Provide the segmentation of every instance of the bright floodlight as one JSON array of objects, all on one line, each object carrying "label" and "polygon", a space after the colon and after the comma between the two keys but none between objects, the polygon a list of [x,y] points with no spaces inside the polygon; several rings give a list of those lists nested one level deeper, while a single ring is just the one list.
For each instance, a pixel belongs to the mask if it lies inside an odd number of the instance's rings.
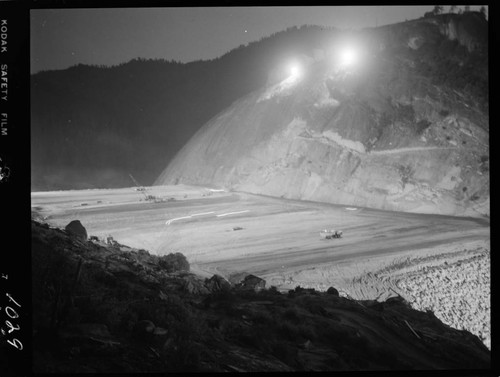
[{"label": "bright floodlight", "polygon": [[294,78],[298,78],[301,74],[301,68],[297,63],[290,65],[290,76]]},{"label": "bright floodlight", "polygon": [[341,65],[346,66],[350,66],[356,64],[359,60],[359,54],[357,50],[352,47],[345,47],[340,53],[340,61]]}]

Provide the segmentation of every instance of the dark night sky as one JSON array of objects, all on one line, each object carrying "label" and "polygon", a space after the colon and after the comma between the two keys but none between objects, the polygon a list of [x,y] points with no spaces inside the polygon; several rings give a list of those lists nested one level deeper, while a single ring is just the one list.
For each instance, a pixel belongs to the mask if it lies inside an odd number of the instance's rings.
[{"label": "dark night sky", "polygon": [[[255,41],[292,26],[311,25],[333,26],[341,29],[370,27],[404,21],[421,17],[427,11],[431,10],[433,6],[317,6],[295,7],[281,7],[152,8],[76,9],[31,9],[31,73],[51,69],[63,69],[79,63],[105,65],[109,66],[125,62],[137,57],[171,59],[183,62],[216,58],[240,45]],[[475,11],[480,6],[471,6]]]}]

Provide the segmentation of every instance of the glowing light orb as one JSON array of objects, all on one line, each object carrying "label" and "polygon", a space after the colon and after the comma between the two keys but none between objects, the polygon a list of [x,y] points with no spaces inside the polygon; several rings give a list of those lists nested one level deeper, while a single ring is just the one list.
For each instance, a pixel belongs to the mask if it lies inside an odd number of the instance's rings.
[{"label": "glowing light orb", "polygon": [[356,64],[359,60],[359,52],[355,49],[351,47],[345,47],[340,53],[340,64],[344,66],[350,66]]},{"label": "glowing light orb", "polygon": [[301,75],[302,71],[300,65],[295,63],[295,64],[290,65],[289,72],[290,72],[290,76],[294,78],[298,78]]}]

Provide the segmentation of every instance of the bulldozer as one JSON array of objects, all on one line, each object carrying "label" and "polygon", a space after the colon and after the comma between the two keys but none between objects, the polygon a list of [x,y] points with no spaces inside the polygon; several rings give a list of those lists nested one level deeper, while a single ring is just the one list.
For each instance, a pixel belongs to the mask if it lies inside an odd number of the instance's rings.
[{"label": "bulldozer", "polygon": [[343,233],[341,230],[325,229],[325,230],[320,231],[320,235],[322,239],[326,239],[341,238]]}]

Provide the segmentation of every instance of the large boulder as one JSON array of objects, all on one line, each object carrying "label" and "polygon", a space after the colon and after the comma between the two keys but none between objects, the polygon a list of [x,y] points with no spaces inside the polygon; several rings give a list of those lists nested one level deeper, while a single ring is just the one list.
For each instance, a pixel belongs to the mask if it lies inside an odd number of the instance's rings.
[{"label": "large boulder", "polygon": [[263,279],[251,274],[248,274],[236,287],[240,289],[247,289],[257,291],[264,289],[267,282]]},{"label": "large boulder", "polygon": [[85,228],[81,223],[79,220],[73,220],[65,227],[65,231],[72,236],[81,240],[86,241],[88,237],[87,232]]},{"label": "large boulder", "polygon": [[250,273],[246,271],[241,271],[239,272],[235,272],[230,274],[227,279],[231,284],[236,286],[237,285],[241,283],[245,278],[246,276],[250,275]]},{"label": "large boulder", "polygon": [[205,282],[205,287],[211,292],[228,291],[231,287],[231,283],[223,277],[219,275],[215,274],[210,279],[206,279]]},{"label": "large boulder", "polygon": [[206,286],[204,285],[202,281],[191,275],[187,275],[182,278],[182,289],[187,292],[191,294],[206,294],[210,293]]},{"label": "large boulder", "polygon": [[329,294],[339,297],[339,293],[337,289],[333,287],[329,287],[327,291],[327,294]]}]

